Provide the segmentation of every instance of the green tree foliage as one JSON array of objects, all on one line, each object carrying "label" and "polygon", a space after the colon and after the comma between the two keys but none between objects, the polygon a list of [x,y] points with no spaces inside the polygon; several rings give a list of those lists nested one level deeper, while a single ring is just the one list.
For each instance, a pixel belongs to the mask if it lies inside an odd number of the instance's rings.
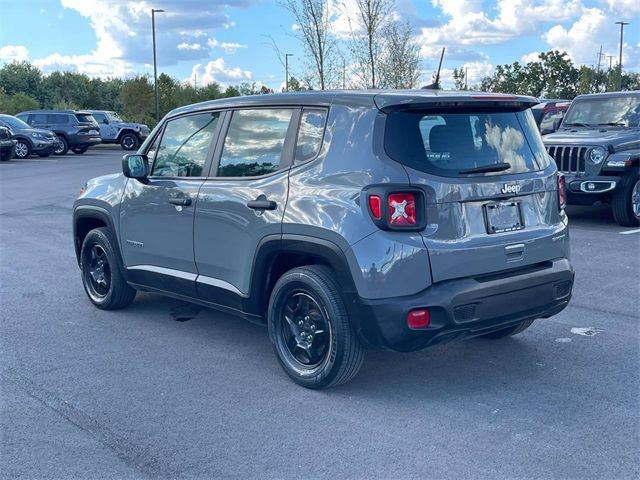
[{"label": "green tree foliage", "polygon": [[21,62],[11,62],[0,69],[0,88],[8,95],[12,95],[20,91],[40,100],[41,89],[43,76],[39,69],[25,61]]},{"label": "green tree foliage", "polygon": [[126,119],[151,125],[155,125],[153,88],[148,76],[144,75],[139,75],[133,78],[125,80],[119,95],[119,99],[122,106],[122,114]]},{"label": "green tree foliage", "polygon": [[464,68],[461,67],[460,69],[454,69],[453,72],[454,88],[457,90],[464,90],[465,88],[465,72]]},{"label": "green tree foliage", "polygon": [[[506,65],[498,65],[493,74],[482,79],[478,89],[485,91],[531,95],[537,97],[572,99],[579,94],[593,93],[618,90],[619,69],[614,69],[610,71],[598,70],[586,66],[576,67],[565,52],[550,51],[540,53],[537,60],[523,65],[518,62]],[[636,90],[640,88],[640,75],[636,73],[623,73],[623,90]]]},{"label": "green tree foliage", "polygon": [[18,92],[12,95],[7,95],[3,93],[0,93],[0,113],[4,113],[14,115],[23,111],[31,110],[39,108],[40,104],[36,98],[22,92]]}]

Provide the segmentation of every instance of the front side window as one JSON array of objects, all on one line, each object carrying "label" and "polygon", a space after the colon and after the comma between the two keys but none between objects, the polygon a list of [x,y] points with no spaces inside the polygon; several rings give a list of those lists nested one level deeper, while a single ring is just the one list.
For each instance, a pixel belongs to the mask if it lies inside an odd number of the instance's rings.
[{"label": "front side window", "polygon": [[327,116],[326,110],[316,109],[309,109],[305,108],[302,113],[301,117],[296,146],[296,162],[302,162],[313,159],[319,153],[322,143]]},{"label": "front side window", "polygon": [[93,113],[92,115],[95,120],[99,123],[104,123],[104,120],[108,117],[103,113]]},{"label": "front side window", "polygon": [[276,171],[281,163],[285,140],[293,112],[291,109],[258,109],[254,110],[239,110],[234,112],[226,136],[217,174],[220,177],[234,177],[257,176],[265,175]]},{"label": "front side window", "polygon": [[156,152],[153,167],[152,176],[189,177],[198,177],[203,175],[203,168],[207,160],[211,146],[214,132],[220,113],[202,113],[204,114],[191,115],[168,121]]},{"label": "front side window", "polygon": [[29,123],[32,125],[47,125],[48,123],[48,115],[46,114],[31,114],[30,116]]},{"label": "front side window", "polygon": [[502,111],[490,112],[484,111],[459,113],[449,112],[435,113],[398,111],[388,114],[385,131],[385,149],[391,158],[412,168],[437,175],[454,176],[465,174],[467,170],[489,167],[498,163],[509,167],[497,172],[481,172],[485,175],[500,175],[542,170],[548,165],[548,158],[539,136],[531,111],[522,112]]}]

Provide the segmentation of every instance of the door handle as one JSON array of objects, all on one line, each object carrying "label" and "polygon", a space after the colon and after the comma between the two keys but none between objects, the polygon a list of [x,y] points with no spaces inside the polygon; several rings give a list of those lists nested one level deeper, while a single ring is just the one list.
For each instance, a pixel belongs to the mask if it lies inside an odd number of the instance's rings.
[{"label": "door handle", "polygon": [[269,200],[261,194],[257,199],[249,201],[247,204],[247,207],[256,210],[274,210],[277,208],[277,204],[275,201]]},{"label": "door handle", "polygon": [[191,205],[192,202],[190,197],[182,197],[178,198],[173,198],[169,199],[169,203],[173,205],[182,206],[187,206]]}]

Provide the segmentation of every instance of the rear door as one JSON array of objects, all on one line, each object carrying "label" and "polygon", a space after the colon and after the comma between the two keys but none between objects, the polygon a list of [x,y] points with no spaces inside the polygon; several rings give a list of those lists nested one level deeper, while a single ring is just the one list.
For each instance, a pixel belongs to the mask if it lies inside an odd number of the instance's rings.
[{"label": "rear door", "polygon": [[270,107],[239,109],[228,113],[211,172],[199,192],[195,223],[195,259],[199,273],[197,286],[200,297],[209,301],[239,308],[243,297],[248,295],[254,255],[261,240],[268,236],[280,236],[282,232],[282,220],[288,196],[288,172],[293,155],[295,134],[300,108]]},{"label": "rear door", "polygon": [[411,183],[422,188],[425,193],[427,226],[421,233],[428,249],[434,282],[463,277],[478,276],[537,264],[566,255],[564,225],[558,206],[556,170],[546,154],[530,110],[515,111],[511,108],[476,109],[466,108],[395,112],[388,113],[385,139],[387,154],[406,165]]}]

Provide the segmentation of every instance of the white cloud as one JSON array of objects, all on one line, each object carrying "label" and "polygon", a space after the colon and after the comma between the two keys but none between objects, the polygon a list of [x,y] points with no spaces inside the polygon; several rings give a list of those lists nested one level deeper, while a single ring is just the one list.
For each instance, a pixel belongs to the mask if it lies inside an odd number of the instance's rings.
[{"label": "white cloud", "polygon": [[205,48],[202,44],[196,43],[191,43],[183,42],[177,45],[178,50],[196,50],[194,51],[202,50]]},{"label": "white cloud", "polygon": [[205,65],[199,64],[194,65],[188,81],[192,84],[197,78],[197,84],[202,85],[216,82],[225,85],[241,83],[247,81],[251,81],[253,77],[252,72],[241,68],[227,67],[223,58],[218,58],[209,62]]},{"label": "white cloud", "polygon": [[214,38],[209,38],[207,41],[207,45],[211,48],[221,48],[228,54],[234,54],[238,49],[243,48],[247,48],[247,46],[239,43],[231,42],[220,42]]},{"label": "white cloud", "polygon": [[24,61],[28,60],[29,53],[27,48],[23,46],[19,45],[7,45],[0,48],[0,62]]},{"label": "white cloud", "polygon": [[[552,27],[542,36],[551,48],[567,52],[576,64],[597,65],[597,53],[602,44],[605,55],[614,55],[614,66],[617,62],[619,49],[619,36],[615,34],[616,30],[614,23],[616,19],[606,12],[597,8],[585,9],[583,15],[568,28],[559,24]],[[628,68],[640,68],[640,44],[633,45],[625,41],[623,49],[623,67]],[[634,38],[628,35],[627,39]],[[602,60],[605,65],[606,60]]]},{"label": "white cloud", "polygon": [[628,18],[635,15],[640,15],[640,2],[637,0],[608,0],[608,5],[611,10],[621,14]]}]

